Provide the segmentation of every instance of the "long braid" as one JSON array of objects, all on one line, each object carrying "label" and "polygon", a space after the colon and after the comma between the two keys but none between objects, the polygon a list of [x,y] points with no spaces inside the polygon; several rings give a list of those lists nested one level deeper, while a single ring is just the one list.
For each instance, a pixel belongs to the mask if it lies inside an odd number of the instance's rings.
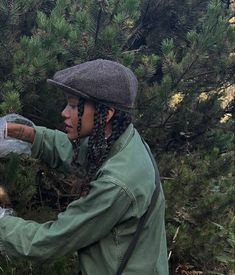
[{"label": "long braid", "polygon": [[80,143],[80,136],[81,124],[81,120],[84,110],[84,106],[85,102],[84,99],[80,98],[78,106],[78,124],[77,129],[78,137],[74,140],[72,142],[73,150],[73,154],[72,165],[76,167],[78,164],[78,159]]},{"label": "long braid", "polygon": [[108,140],[108,146],[107,150],[106,155],[108,154],[111,148],[115,142],[124,132],[132,121],[132,118],[130,113],[128,113],[118,110],[117,109],[112,120],[112,133],[109,139]]},{"label": "long braid", "polygon": [[104,153],[107,147],[107,143],[105,137],[106,119],[107,115],[108,107],[105,106],[101,104],[96,104],[95,106],[94,123],[93,130],[88,143],[88,174],[87,172],[88,180],[90,181],[96,171],[102,156]]},{"label": "long braid", "polygon": [[82,170],[78,161],[79,152],[80,148],[80,137],[81,139],[80,133],[82,125],[82,122],[81,122],[84,111],[85,101],[83,98],[80,98],[79,101],[77,108],[78,106],[78,118],[77,133],[78,135],[76,139],[72,141],[73,153],[72,163],[71,163],[74,174],[75,175],[77,179],[77,183],[74,185],[76,189],[76,185],[78,188],[78,198],[85,195],[83,192],[83,187],[85,183],[83,168]]},{"label": "long braid", "polygon": [[[111,120],[112,124],[112,131],[111,136],[106,140],[105,135],[106,123],[108,107],[102,104],[98,103],[94,103],[95,110],[94,115],[94,120],[92,132],[89,138],[88,143],[88,150],[87,157],[88,163],[86,176],[84,180],[80,181],[80,196],[86,196],[89,192],[89,185],[90,181],[94,179],[96,173],[102,164],[106,159],[112,147],[115,142],[124,132],[133,119],[130,114],[119,110],[115,110],[114,116]],[[73,161],[73,165],[78,166],[77,160],[79,152],[80,140],[81,119],[84,109],[84,100],[81,102],[80,100],[78,111],[79,111],[78,118],[79,116],[78,125],[78,137],[73,143],[74,154]]]},{"label": "long braid", "polygon": [[[96,140],[96,146],[90,146],[88,150],[88,156],[92,156],[90,158],[91,162],[89,163],[88,174],[88,180],[91,181],[95,174],[102,164],[106,159],[112,147],[115,142],[124,132],[132,120],[131,115],[120,110],[116,110],[114,115],[112,119],[112,133],[110,137],[106,140],[105,138],[105,134],[106,120],[108,107],[101,105],[96,109],[99,114],[99,119],[101,115],[101,123],[94,124],[94,128],[99,127],[98,131],[94,131],[95,135],[89,139]],[[94,156],[96,156],[95,158],[94,160]]]}]

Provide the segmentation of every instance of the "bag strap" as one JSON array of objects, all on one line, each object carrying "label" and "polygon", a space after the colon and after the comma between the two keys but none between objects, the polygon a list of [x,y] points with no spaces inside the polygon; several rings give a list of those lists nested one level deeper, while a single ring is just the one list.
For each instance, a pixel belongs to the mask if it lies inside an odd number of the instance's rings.
[{"label": "bag strap", "polygon": [[155,184],[156,186],[153,194],[151,200],[150,204],[147,210],[144,214],[140,219],[135,233],[125,253],[122,261],[120,265],[116,274],[117,275],[121,275],[127,264],[137,243],[141,233],[143,230],[144,226],[149,218],[156,204],[157,199],[159,195],[160,189],[160,178],[158,169],[154,158],[149,148],[146,144],[144,140],[142,138],[142,141],[150,157],[154,167],[155,171]]}]

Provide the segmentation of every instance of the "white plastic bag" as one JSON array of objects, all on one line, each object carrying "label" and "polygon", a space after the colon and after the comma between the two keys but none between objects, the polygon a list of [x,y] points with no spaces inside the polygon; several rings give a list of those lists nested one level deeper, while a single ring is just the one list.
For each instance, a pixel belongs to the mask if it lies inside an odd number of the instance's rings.
[{"label": "white plastic bag", "polygon": [[14,215],[14,210],[10,208],[4,208],[0,207],[0,219],[6,216],[13,215]]},{"label": "white plastic bag", "polygon": [[22,116],[17,114],[9,114],[5,116],[0,118],[0,158],[1,158],[9,154],[9,153],[26,154],[30,155],[31,154],[31,150],[32,144],[21,140],[9,137],[5,137],[5,135],[6,123],[10,122],[15,123],[26,125],[33,127],[35,127],[34,126],[33,122]]}]

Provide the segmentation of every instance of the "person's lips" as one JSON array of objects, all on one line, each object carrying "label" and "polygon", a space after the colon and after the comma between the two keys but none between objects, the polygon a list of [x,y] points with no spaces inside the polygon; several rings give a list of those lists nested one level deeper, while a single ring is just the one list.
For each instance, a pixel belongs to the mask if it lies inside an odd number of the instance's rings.
[{"label": "person's lips", "polygon": [[69,129],[73,129],[71,128],[73,127],[67,124],[65,124],[65,129],[63,129],[67,132]]}]

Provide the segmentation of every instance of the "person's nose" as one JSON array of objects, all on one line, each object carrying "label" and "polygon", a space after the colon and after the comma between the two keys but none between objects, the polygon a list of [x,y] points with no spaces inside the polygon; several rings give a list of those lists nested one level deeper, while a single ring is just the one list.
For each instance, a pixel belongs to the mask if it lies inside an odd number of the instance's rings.
[{"label": "person's nose", "polygon": [[70,117],[70,115],[68,106],[67,104],[61,113],[62,118],[66,119]]}]

